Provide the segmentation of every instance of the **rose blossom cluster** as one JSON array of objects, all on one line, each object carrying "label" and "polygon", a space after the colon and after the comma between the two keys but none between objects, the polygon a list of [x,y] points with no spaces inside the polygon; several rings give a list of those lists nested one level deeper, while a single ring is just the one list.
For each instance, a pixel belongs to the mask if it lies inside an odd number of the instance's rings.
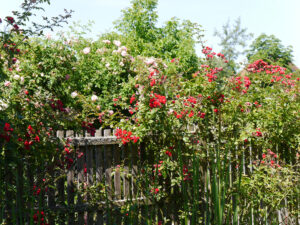
[{"label": "rose blossom cluster", "polygon": [[150,98],[151,96],[149,104],[150,108],[160,108],[162,105],[163,103],[163,105],[166,104],[166,97],[155,93],[154,96],[154,98],[152,94],[151,93]]},{"label": "rose blossom cluster", "polygon": [[0,138],[2,138],[7,142],[9,142],[11,137],[11,133],[13,132],[13,128],[10,127],[12,126],[8,123],[5,123],[4,127],[3,129],[4,133],[0,133]]},{"label": "rose blossom cluster", "polygon": [[133,143],[136,143],[139,139],[140,138],[136,136],[132,136],[132,132],[130,131],[128,131],[120,129],[116,129],[115,137],[116,135],[117,139],[121,139],[123,144],[126,145],[124,144],[131,142],[129,141],[133,141]]}]

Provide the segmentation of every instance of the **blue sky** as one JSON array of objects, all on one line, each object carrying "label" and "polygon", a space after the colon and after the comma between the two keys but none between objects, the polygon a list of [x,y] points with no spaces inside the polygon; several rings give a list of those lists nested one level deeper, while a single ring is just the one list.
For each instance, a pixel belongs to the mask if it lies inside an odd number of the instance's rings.
[{"label": "blue sky", "polygon": [[[300,31],[299,27],[300,15],[300,0],[159,0],[158,8],[159,22],[160,24],[174,16],[180,19],[188,19],[201,25],[205,31],[205,40],[207,40],[207,45],[211,46],[217,51],[219,51],[218,40],[213,34],[215,29],[220,30],[229,18],[232,22],[239,17],[241,18],[242,26],[248,28],[249,32],[253,33],[256,37],[262,33],[269,35],[273,34],[280,39],[285,46],[292,45],[295,64],[300,68]],[[119,18],[121,14],[120,11],[130,5],[130,0],[51,0],[51,5],[46,7],[46,11],[43,15],[52,16],[62,12],[64,8],[71,9],[75,11],[70,22],[75,21],[81,21],[82,24],[86,24],[90,20],[95,22],[91,36],[94,37],[101,33],[112,30],[113,24],[112,22]],[[0,13],[0,18],[9,15],[12,10],[14,10],[21,4],[22,0],[0,0],[1,4]]]}]

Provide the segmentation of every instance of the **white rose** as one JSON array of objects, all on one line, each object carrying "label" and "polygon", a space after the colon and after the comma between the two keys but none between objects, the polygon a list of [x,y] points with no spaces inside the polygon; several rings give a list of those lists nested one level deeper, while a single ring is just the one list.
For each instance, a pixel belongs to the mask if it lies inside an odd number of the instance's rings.
[{"label": "white rose", "polygon": [[105,66],[108,68],[109,68],[110,64],[108,62]]},{"label": "white rose", "polygon": [[11,82],[9,81],[5,81],[4,84],[4,86],[9,87],[11,84]]},{"label": "white rose", "polygon": [[90,52],[90,47],[87,47],[83,49],[83,53],[85,54],[89,54]]},{"label": "white rose", "polygon": [[92,95],[91,100],[94,102],[98,100],[98,97],[96,95]]},{"label": "white rose", "polygon": [[117,40],[114,40],[113,43],[118,47],[122,46],[121,45],[121,42]]},{"label": "white rose", "polygon": [[7,104],[1,100],[0,101],[0,109],[1,111],[7,109],[8,108],[8,104]]},{"label": "white rose", "polygon": [[126,55],[127,57],[127,52],[126,51],[122,51],[121,54],[121,56],[125,57]]},{"label": "white rose", "polygon": [[123,64],[125,63],[121,62],[118,64],[123,67],[125,65]]},{"label": "white rose", "polygon": [[121,52],[122,50],[127,51],[127,47],[123,46],[120,47]]},{"label": "white rose", "polygon": [[24,82],[24,77],[20,77],[20,83],[23,84]]},{"label": "white rose", "polygon": [[17,75],[15,75],[12,77],[16,80],[19,80],[20,78],[20,76],[16,74]]},{"label": "white rose", "polygon": [[108,40],[103,40],[102,42],[106,44],[109,44],[112,43]]},{"label": "white rose", "polygon": [[71,97],[73,98],[77,97],[78,93],[75,91],[71,93]]},{"label": "white rose", "polygon": [[147,58],[145,61],[146,64],[149,65],[153,64],[155,61],[155,59],[153,58]]}]

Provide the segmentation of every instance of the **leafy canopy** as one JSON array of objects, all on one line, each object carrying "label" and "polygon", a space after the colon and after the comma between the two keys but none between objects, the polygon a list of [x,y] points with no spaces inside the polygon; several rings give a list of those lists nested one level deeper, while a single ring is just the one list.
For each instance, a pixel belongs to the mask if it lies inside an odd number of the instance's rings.
[{"label": "leafy canopy", "polygon": [[180,21],[176,18],[173,18],[165,23],[162,27],[157,27],[158,15],[156,10],[158,2],[157,0],[133,0],[131,3],[131,7],[123,10],[120,19],[115,22],[115,27],[124,39],[123,41],[130,50],[131,48],[131,54],[134,56],[140,55],[144,56],[160,58],[164,59],[168,61],[174,58],[180,59],[181,68],[181,72],[184,72],[190,75],[197,70],[198,64],[198,58],[195,49],[195,44],[200,41],[201,37],[203,36],[201,26],[188,20]]},{"label": "leafy canopy", "polygon": [[287,68],[289,68],[289,64],[292,63],[292,57],[293,59],[292,50],[292,46],[289,46],[285,47],[281,42],[281,40],[272,35],[261,34],[260,36],[256,38],[250,46],[250,49],[246,52],[248,52],[247,57],[249,61],[249,62],[253,62],[259,59],[261,59],[269,63],[270,64],[277,64]]}]

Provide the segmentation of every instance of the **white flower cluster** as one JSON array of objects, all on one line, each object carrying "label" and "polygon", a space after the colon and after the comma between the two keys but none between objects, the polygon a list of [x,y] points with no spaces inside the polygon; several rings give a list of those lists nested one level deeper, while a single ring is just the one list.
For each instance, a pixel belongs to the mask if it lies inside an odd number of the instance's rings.
[{"label": "white flower cluster", "polygon": [[71,93],[71,97],[74,98],[78,96],[78,93],[75,91]]},{"label": "white flower cluster", "polygon": [[152,58],[147,58],[146,57],[145,62],[148,66],[152,66],[156,67],[157,65],[156,61],[155,63],[155,58],[151,57]]},{"label": "white flower cluster", "polygon": [[0,99],[0,111],[2,111],[8,108],[8,104],[3,101]]},{"label": "white flower cluster", "polygon": [[98,96],[94,95],[92,95],[91,98],[92,101],[94,102],[98,100]]},{"label": "white flower cluster", "polygon": [[87,47],[83,49],[83,53],[85,54],[89,54],[90,52],[90,47]]}]

